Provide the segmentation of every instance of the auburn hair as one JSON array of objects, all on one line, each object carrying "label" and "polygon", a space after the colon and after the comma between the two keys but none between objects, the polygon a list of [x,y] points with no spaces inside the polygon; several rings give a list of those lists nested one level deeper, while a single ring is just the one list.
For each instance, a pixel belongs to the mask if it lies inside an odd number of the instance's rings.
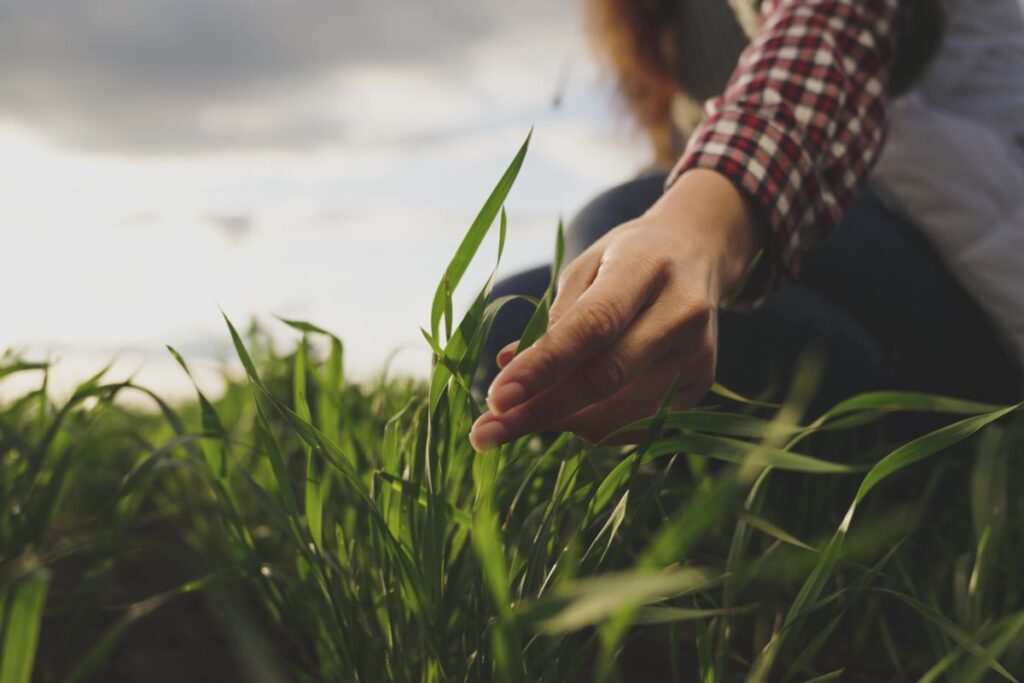
[{"label": "auburn hair", "polygon": [[614,75],[618,89],[630,114],[649,139],[658,163],[672,163],[675,134],[671,113],[672,101],[678,87],[674,76],[672,50],[675,0],[589,0],[587,17],[589,33],[598,58]]}]

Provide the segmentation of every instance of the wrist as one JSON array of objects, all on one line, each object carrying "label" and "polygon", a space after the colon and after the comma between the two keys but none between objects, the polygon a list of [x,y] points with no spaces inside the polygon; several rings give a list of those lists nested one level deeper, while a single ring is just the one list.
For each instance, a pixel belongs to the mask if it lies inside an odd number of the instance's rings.
[{"label": "wrist", "polygon": [[651,208],[647,214],[660,218],[667,228],[695,241],[698,251],[707,259],[712,272],[714,295],[717,300],[731,296],[743,280],[745,274],[762,247],[763,228],[757,208],[727,177],[714,170],[695,168],[680,175]]}]

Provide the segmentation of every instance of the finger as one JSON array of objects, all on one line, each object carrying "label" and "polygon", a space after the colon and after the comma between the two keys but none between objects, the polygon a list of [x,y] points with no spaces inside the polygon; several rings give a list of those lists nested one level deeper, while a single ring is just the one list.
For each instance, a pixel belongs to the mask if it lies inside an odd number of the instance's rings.
[{"label": "finger", "polygon": [[563,315],[579,298],[593,282],[597,275],[600,265],[600,254],[596,251],[587,251],[565,267],[561,273],[549,314],[548,324],[549,328],[555,325]]},{"label": "finger", "polygon": [[[593,443],[601,441],[620,428],[637,421],[654,416],[659,410],[674,382],[678,378],[671,405],[675,411],[694,407],[707,393],[714,380],[713,366],[702,360],[696,360],[681,368],[677,362],[662,362],[652,366],[633,382],[610,399],[586,408],[560,422],[556,427],[559,431],[570,431]],[[607,442],[613,444],[638,443],[647,433],[642,431],[617,435]]]},{"label": "finger", "polygon": [[470,443],[476,452],[482,452],[488,450],[508,441],[506,430],[493,413],[484,412],[476,421],[472,427],[469,436]]},{"label": "finger", "polygon": [[[548,315],[548,327],[554,326],[560,316],[559,311],[563,311],[569,306],[574,303],[592,282],[596,274],[599,263],[599,257],[584,253],[562,271],[554,300]],[[497,365],[501,370],[515,357],[518,347],[518,340],[507,345],[500,350],[496,358]]]},{"label": "finger", "polygon": [[[576,369],[562,381],[523,404],[498,415],[512,439],[524,434],[552,429],[560,420],[614,395],[644,373],[647,368],[662,359],[661,363],[708,365],[713,369],[713,344],[709,324],[713,309],[701,306],[681,312],[673,305],[667,303],[646,308],[613,346]],[[649,382],[648,393],[653,392],[658,401],[668,387],[660,388],[666,373],[662,371],[657,384]]]},{"label": "finger", "polygon": [[497,365],[500,369],[505,367],[514,357],[519,344],[518,340],[511,343],[502,348],[498,353],[496,357],[496,361]]},{"label": "finger", "polygon": [[491,387],[487,400],[493,412],[500,415],[523,403],[559,382],[582,363],[612,345],[637,314],[660,283],[654,272],[621,262],[606,262],[599,271],[593,283],[566,312],[563,318],[531,347],[518,355],[500,372]]},{"label": "finger", "polygon": [[[478,419],[470,432],[470,440],[477,451],[490,449],[529,433],[549,430],[570,431],[592,442],[597,442],[621,426],[655,415],[677,376],[679,381],[673,406],[679,408],[688,408],[697,403],[707,392],[713,381],[714,358],[712,353],[712,358],[692,356],[681,366],[678,357],[669,356],[654,363],[629,384],[610,398],[567,416],[552,420],[551,407],[545,404],[545,394],[500,416],[488,411]],[[630,443],[644,434],[623,436],[610,443]]]}]

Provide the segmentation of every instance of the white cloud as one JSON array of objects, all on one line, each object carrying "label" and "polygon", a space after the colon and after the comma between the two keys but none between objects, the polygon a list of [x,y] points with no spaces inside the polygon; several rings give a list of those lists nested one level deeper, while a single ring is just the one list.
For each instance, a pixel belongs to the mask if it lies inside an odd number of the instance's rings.
[{"label": "white cloud", "polygon": [[[144,377],[182,389],[162,344],[173,343],[189,356],[229,357],[218,304],[238,322],[272,313],[310,319],[338,332],[347,342],[350,366],[358,375],[373,372],[398,348],[397,369],[424,373],[429,362],[418,328],[424,323],[435,283],[475,213],[531,125],[537,125],[531,153],[509,202],[511,228],[503,273],[548,260],[558,215],[568,216],[592,194],[638,170],[646,151],[621,134],[607,108],[607,91],[595,83],[571,3],[525,2],[523,7],[455,0],[340,0],[294,3],[241,0],[73,0],[62,14],[45,2],[22,5],[0,29],[0,119],[0,152],[6,168],[0,226],[6,256],[0,268],[0,289],[16,293],[0,303],[0,345],[57,350],[69,381],[118,352],[125,372],[143,367]],[[492,243],[467,277],[458,300],[465,302],[491,268]],[[337,32],[341,6],[354,12],[344,34]],[[569,79],[562,108],[551,109],[552,96]],[[384,32],[388,9],[408,14]]]}]

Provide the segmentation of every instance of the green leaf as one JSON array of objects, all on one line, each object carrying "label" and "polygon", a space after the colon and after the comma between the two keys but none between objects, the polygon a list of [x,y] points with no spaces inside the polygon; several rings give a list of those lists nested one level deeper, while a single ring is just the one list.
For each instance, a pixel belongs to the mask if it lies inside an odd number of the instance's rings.
[{"label": "green leaf", "polygon": [[710,587],[720,579],[707,570],[694,568],[669,571],[640,570],[605,574],[597,577],[578,580],[560,585],[547,596],[520,608],[518,614],[520,623],[528,624],[545,633],[552,634],[571,632],[600,623],[624,609],[637,608]]},{"label": "green leaf", "polygon": [[42,567],[24,577],[12,586],[11,592],[6,601],[7,614],[3,620],[3,643],[0,652],[0,680],[4,683],[30,683],[35,660],[39,633],[50,580],[49,572]]},{"label": "green leaf", "polygon": [[771,467],[778,469],[816,474],[849,474],[863,471],[864,467],[835,463],[761,444],[756,444],[738,440],[701,434],[689,433],[667,437],[653,444],[645,458],[654,458],[669,454],[682,453],[703,456],[735,463]]},{"label": "green leaf", "polygon": [[564,236],[563,225],[559,223],[557,234],[554,264],[548,286],[524,330],[516,347],[516,356],[532,346],[546,331],[548,326],[550,308],[554,298],[556,285],[564,256]]},{"label": "green leaf", "polygon": [[484,204],[458,248],[447,268],[441,282],[436,291],[431,309],[431,336],[435,339],[439,339],[439,325],[446,306],[450,306],[450,295],[457,287],[509,194],[525,158],[532,135],[532,129],[513,160]]},{"label": "green leaf", "polygon": [[854,501],[854,505],[858,504],[873,488],[890,475],[912,464],[927,458],[967,438],[986,426],[1020,409],[1023,404],[1016,405],[965,419],[920,437],[896,449],[872,467],[859,488]]}]

